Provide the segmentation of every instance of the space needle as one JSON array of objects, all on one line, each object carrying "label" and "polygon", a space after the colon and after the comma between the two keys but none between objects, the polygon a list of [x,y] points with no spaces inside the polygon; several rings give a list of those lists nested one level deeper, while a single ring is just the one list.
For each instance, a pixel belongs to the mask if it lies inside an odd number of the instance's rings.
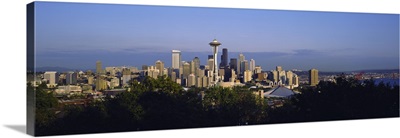
[{"label": "space needle", "polygon": [[215,39],[213,41],[208,44],[213,48],[213,61],[214,65],[212,71],[213,69],[213,85],[216,86],[218,82],[218,73],[217,60],[218,46],[219,46],[222,44]]}]

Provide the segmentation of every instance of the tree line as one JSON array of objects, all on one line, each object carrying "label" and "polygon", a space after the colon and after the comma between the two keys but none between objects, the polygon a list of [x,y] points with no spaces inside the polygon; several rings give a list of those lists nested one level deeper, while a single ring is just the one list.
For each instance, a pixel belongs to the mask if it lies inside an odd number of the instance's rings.
[{"label": "tree line", "polygon": [[55,98],[44,85],[34,88],[28,85],[28,92],[34,90],[36,94],[36,117],[35,130],[37,135],[47,135],[93,133],[150,130],[206,127],[247,125],[281,123],[312,121],[319,121],[372,118],[399,117],[399,86],[391,86],[384,84],[375,85],[372,79],[361,82],[351,78],[337,77],[336,83],[321,81],[317,87],[304,87],[300,90],[302,93],[289,98],[282,107],[272,108],[268,106],[268,99],[264,99],[254,95],[247,87],[235,87],[231,88],[213,87],[204,89],[192,88],[186,91],[178,84],[165,77],[155,79],[148,77],[141,81],[133,81],[130,87],[130,91],[119,94],[113,98],[108,97],[101,101],[92,102],[86,107],[73,105],[65,106],[62,112],[55,114],[60,105]]}]

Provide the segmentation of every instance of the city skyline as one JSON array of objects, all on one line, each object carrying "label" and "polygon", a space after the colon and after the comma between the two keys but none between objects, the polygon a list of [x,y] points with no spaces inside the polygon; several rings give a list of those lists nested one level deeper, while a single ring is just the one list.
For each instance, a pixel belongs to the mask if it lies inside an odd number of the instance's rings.
[{"label": "city skyline", "polygon": [[[89,6],[77,3],[57,3],[37,2],[37,47],[36,52],[37,56],[36,63],[37,67],[62,67],[76,69],[93,69],[93,63],[98,60],[103,61],[104,66],[134,66],[139,67],[152,64],[158,60],[162,60],[166,66],[171,66],[171,50],[180,50],[182,54],[182,61],[189,61],[198,56],[203,66],[206,62],[206,58],[211,52],[207,44],[211,39],[215,38],[225,44],[221,48],[227,48],[229,52],[229,58],[238,58],[238,53],[243,53],[247,59],[255,59],[264,70],[271,70],[276,66],[283,66],[287,69],[298,69],[305,70],[316,68],[322,71],[346,71],[370,69],[398,69],[399,57],[398,43],[399,35],[398,30],[399,16],[388,14],[339,13],[329,12],[313,12],[291,11],[234,9],[220,8],[201,8],[158,6],[113,5],[101,4]],[[110,9],[105,12],[99,10],[106,7]],[[52,8],[45,8],[51,4]],[[221,56],[221,51],[217,54]]]}]

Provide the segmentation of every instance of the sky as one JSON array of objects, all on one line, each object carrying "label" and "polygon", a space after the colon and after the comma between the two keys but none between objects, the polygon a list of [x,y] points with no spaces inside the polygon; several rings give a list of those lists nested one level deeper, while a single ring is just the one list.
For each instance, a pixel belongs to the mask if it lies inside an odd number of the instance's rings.
[{"label": "sky", "polygon": [[171,67],[171,50],[181,50],[183,60],[190,61],[196,56],[200,58],[202,64],[206,63],[207,55],[212,54],[212,48],[207,44],[215,38],[223,44],[219,47],[218,62],[223,48],[228,48],[228,58],[238,58],[239,53],[244,53],[246,60],[254,59],[264,70],[271,70],[280,65],[285,69],[296,69],[307,70],[315,68],[321,71],[345,71],[375,69],[399,69],[399,14],[380,14],[329,12],[288,11],[278,10],[233,9],[227,8],[201,8],[187,7],[96,4],[39,2],[35,4],[36,67],[63,67],[73,69],[94,69],[97,60],[102,61],[103,67],[110,66],[131,66],[154,65],[157,60],[163,61],[166,67]]}]

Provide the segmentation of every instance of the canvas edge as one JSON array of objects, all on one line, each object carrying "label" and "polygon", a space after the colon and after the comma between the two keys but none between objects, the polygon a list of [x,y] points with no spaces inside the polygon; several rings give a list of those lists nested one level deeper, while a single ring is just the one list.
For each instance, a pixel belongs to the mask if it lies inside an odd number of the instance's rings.
[{"label": "canvas edge", "polygon": [[[35,66],[35,24],[35,2],[30,2],[32,3],[27,4],[26,15],[26,20],[27,18],[26,24],[27,34],[26,38],[27,42],[27,63],[26,74],[27,76],[29,72],[35,73],[33,75],[35,80],[36,79]],[[30,92],[27,88],[27,108],[26,133],[29,135],[35,136],[35,90]]]}]

